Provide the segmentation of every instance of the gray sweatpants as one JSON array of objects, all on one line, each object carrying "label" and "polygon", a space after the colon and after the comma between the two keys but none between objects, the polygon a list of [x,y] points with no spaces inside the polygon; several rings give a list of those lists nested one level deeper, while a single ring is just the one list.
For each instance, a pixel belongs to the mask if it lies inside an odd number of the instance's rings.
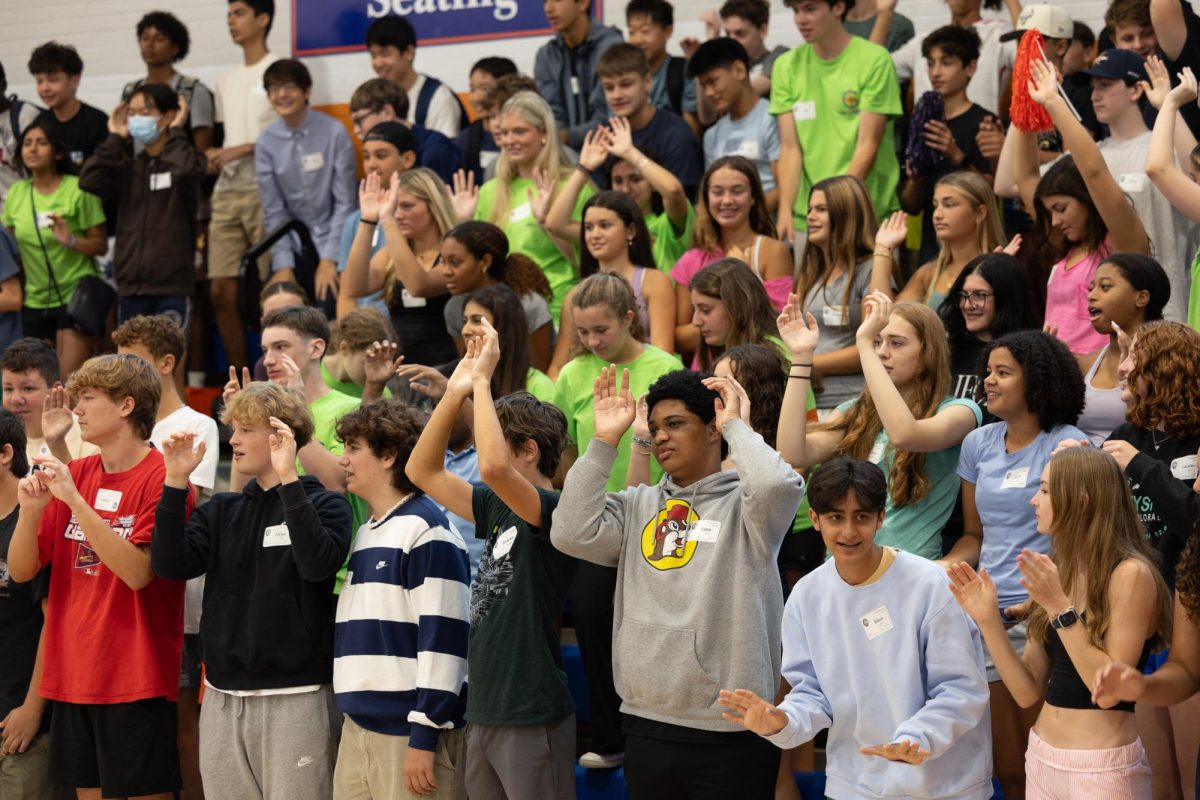
[{"label": "gray sweatpants", "polygon": [[540,800],[575,800],[575,772],[576,724],[575,715],[571,714],[560,722],[547,725],[509,726],[494,726],[469,723],[467,727],[466,788],[470,800],[524,800],[531,797]]},{"label": "gray sweatpants", "polygon": [[227,800],[331,800],[333,770],[336,758],[341,720],[335,705],[331,686],[325,685],[316,691],[293,694],[241,697],[207,686],[200,714],[200,768],[207,796]]}]

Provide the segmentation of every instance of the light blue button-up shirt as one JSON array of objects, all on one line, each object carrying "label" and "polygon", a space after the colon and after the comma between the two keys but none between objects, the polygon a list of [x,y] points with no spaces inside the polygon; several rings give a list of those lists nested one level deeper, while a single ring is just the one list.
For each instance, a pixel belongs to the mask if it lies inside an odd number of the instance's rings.
[{"label": "light blue button-up shirt", "polygon": [[[327,114],[310,110],[295,129],[279,118],[266,128],[257,140],[254,157],[265,228],[268,233],[292,219],[298,219],[307,225],[320,259],[337,260],[342,230],[347,219],[357,206],[357,170],[353,145],[342,123]],[[294,268],[299,242],[295,237],[286,237],[272,247],[272,270]]]}]

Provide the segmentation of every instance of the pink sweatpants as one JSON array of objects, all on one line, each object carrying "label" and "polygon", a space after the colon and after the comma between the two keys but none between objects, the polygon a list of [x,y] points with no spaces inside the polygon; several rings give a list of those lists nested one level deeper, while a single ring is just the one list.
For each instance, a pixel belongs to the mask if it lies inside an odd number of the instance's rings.
[{"label": "pink sweatpants", "polygon": [[1025,761],[1027,800],[1151,800],[1151,770],[1140,739],[1122,747],[1094,750],[1071,750],[1052,747],[1031,731]]}]

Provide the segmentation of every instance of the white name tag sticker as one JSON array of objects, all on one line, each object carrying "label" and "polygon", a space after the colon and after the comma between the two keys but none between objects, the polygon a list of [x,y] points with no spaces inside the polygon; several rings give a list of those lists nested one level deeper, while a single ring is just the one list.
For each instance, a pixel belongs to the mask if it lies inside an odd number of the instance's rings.
[{"label": "white name tag sticker", "polygon": [[572,75],[570,79],[571,93],[574,95],[578,95],[580,92],[580,82],[578,76]]},{"label": "white name tag sticker", "polygon": [[1001,485],[1001,489],[1026,488],[1030,467],[1022,467],[1010,470],[1006,472]]},{"label": "white name tag sticker", "polygon": [[1148,179],[1146,173],[1122,173],[1119,178],[1119,186],[1123,192],[1136,193],[1141,192],[1146,186]]},{"label": "white name tag sticker", "polygon": [[1172,475],[1177,479],[1184,481],[1194,481],[1197,477],[1197,455],[1189,455],[1172,460],[1170,467]]},{"label": "white name tag sticker", "polygon": [[878,438],[874,444],[868,456],[868,460],[872,463],[878,464],[882,462],[886,448],[887,443],[883,438]]},{"label": "white name tag sticker", "polygon": [[531,205],[527,202],[511,210],[510,217],[510,223],[515,223],[530,218],[532,215]]},{"label": "white name tag sticker", "polygon": [[881,606],[860,618],[860,623],[868,639],[873,640],[879,636],[893,629],[893,624],[888,611],[885,606]]},{"label": "white name tag sticker", "polygon": [[94,508],[98,511],[109,512],[117,512],[122,496],[121,491],[100,488],[97,492],[94,504]]},{"label": "white name tag sticker", "polygon": [[733,154],[740,156],[752,161],[758,160],[760,156],[760,147],[758,142],[753,140],[744,140],[738,145]]},{"label": "white name tag sticker", "polygon": [[302,168],[304,172],[311,172],[321,169],[325,164],[323,153],[319,152],[304,154],[302,157]]},{"label": "white name tag sticker", "polygon": [[794,104],[792,110],[795,121],[810,121],[816,119],[816,110],[815,101],[799,101]]},{"label": "white name tag sticker", "polygon": [[501,533],[497,538],[493,548],[493,558],[502,558],[508,555],[512,548],[517,535],[517,529],[513,526]]},{"label": "white name tag sticker", "polygon": [[167,172],[151,174],[150,179],[150,191],[157,191],[171,188],[172,182],[172,178],[171,173]]},{"label": "white name tag sticker", "polygon": [[413,295],[405,288],[401,292],[402,306],[405,308],[419,308],[424,307],[428,304],[426,298],[417,297]]},{"label": "white name tag sticker", "polygon": [[720,522],[713,519],[701,519],[693,522],[689,527],[687,538],[691,541],[715,543],[717,541],[721,528]]},{"label": "white name tag sticker", "polygon": [[279,525],[269,526],[264,530],[263,547],[287,546],[291,545],[290,534],[287,524],[285,523]]},{"label": "white name tag sticker", "polygon": [[38,228],[49,228],[53,226],[53,212],[45,211],[47,212],[37,212],[37,224]]},{"label": "white name tag sticker", "polygon": [[828,305],[823,308],[822,315],[822,322],[825,327],[844,327],[848,322],[848,316],[846,306],[832,306]]}]

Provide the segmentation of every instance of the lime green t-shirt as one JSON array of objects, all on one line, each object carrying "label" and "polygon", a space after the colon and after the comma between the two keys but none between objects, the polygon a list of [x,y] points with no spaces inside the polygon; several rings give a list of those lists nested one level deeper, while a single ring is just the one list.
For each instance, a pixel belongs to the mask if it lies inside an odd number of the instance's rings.
[{"label": "lime green t-shirt", "polygon": [[[314,424],[314,439],[318,441],[332,454],[341,455],[344,449],[343,443],[337,438],[336,429],[338,421],[345,415],[357,409],[361,404],[361,400],[336,391],[332,391],[309,405]],[[347,493],[346,498],[352,509],[351,545],[359,528],[370,516],[369,508],[365,501],[351,493]],[[348,552],[346,561],[338,572],[335,583],[335,594],[339,593],[345,577],[349,556]]]},{"label": "lime green t-shirt", "polygon": [[[860,113],[865,111],[896,117],[902,113],[899,85],[891,58],[885,49],[858,37],[852,37],[848,46],[835,58],[827,61],[818,57],[811,45],[802,45],[779,57],[772,68],[770,114],[792,113],[802,154],[801,182],[793,209],[796,230],[805,231],[809,192],[813,184],[829,177],[845,174],[850,166],[857,141]],[[883,219],[899,208],[896,190],[901,172],[893,138],[894,120],[887,119],[874,163],[865,181],[879,219]]]},{"label": "lime green t-shirt", "polygon": [[531,367],[527,375],[526,390],[541,402],[554,404],[556,400],[556,390],[555,383],[543,372]]},{"label": "lime green t-shirt", "polygon": [[690,248],[695,226],[695,211],[689,202],[683,232],[677,232],[666,213],[646,215],[645,221],[652,240],[652,253],[656,267],[670,276],[671,270],[682,255]]},{"label": "lime green t-shirt", "polygon": [[[548,235],[538,223],[532,212],[527,191],[536,188],[533,180],[518,178],[511,182],[508,219],[496,223],[506,234],[511,252],[519,252],[531,258],[544,272],[553,292],[550,310],[557,329],[563,301],[570,288],[578,281],[577,268],[566,260]],[[475,214],[477,220],[490,221],[498,183],[495,178],[481,186]],[[581,220],[583,204],[597,191],[589,181],[580,191],[574,207],[572,219]],[[574,258],[578,261],[578,247]],[[566,181],[560,181],[560,189]]]},{"label": "lime green t-shirt", "polygon": [[[589,352],[572,359],[560,371],[556,385],[556,404],[566,415],[569,437],[576,445],[581,456],[594,437],[593,396],[594,382],[608,364]],[[645,394],[653,383],[663,375],[684,368],[678,357],[647,344],[640,355],[632,361],[617,367],[630,370],[630,392],[636,398]],[[607,483],[607,491],[619,491],[625,487],[632,437],[632,429],[624,434],[617,449],[618,454]],[[656,482],[662,477],[662,470],[656,459],[651,459],[651,480]]]},{"label": "lime green t-shirt", "polygon": [[[61,245],[54,237],[49,215],[56,214],[65,218],[74,236],[82,237],[87,230],[106,222],[100,199],[79,188],[77,176],[64,175],[53,193],[47,195],[34,191],[30,180],[22,180],[15,183],[6,194],[2,221],[4,226],[13,229],[24,268],[24,306],[32,308],[51,308],[67,305],[79,280],[90,275],[98,275],[99,271],[93,258]],[[54,290],[47,268],[48,259],[59,291]],[[35,220],[35,215],[43,221],[39,224]]]},{"label": "lime green t-shirt", "polygon": [[[338,381],[322,361],[320,367],[320,372],[322,379],[325,384],[336,392],[355,398],[361,401],[364,391],[364,387],[357,384],[352,381]],[[388,398],[392,397],[390,390],[385,387],[381,397]]]}]

